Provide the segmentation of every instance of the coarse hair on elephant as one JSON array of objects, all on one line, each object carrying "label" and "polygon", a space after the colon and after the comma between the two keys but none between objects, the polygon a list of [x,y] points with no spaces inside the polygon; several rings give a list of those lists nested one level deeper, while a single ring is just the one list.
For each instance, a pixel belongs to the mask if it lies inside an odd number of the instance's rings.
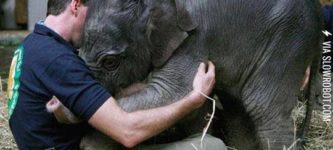
[{"label": "coarse hair on elephant", "polygon": [[[210,60],[216,65],[216,84],[213,92],[218,97],[224,108],[218,116],[219,120],[215,122],[223,132],[223,138],[227,145],[242,150],[250,150],[267,149],[276,150],[291,146],[294,141],[293,123],[290,117],[292,110],[296,103],[297,97],[306,68],[311,63],[315,66],[320,51],[321,27],[320,7],[319,2],[312,0],[278,0],[274,1],[260,0],[128,0],[96,0],[88,4],[89,8],[83,40],[84,44],[80,51],[80,55],[91,69],[99,82],[113,93],[118,93],[123,88],[137,82],[145,82],[144,88],[118,100],[121,107],[129,112],[163,106],[174,102],[187,94],[192,88],[192,82],[198,66],[200,62]],[[166,137],[175,137],[174,134],[187,136],[200,131],[205,123],[203,118],[209,109],[208,105],[169,130]],[[87,134],[86,141],[97,137],[90,138]]]}]

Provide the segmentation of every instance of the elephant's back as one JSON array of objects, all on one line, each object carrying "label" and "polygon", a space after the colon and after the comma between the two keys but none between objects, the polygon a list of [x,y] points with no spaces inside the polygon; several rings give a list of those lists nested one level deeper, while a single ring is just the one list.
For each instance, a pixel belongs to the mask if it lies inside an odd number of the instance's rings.
[{"label": "elephant's back", "polygon": [[[199,47],[204,47],[204,50],[209,50],[209,59],[214,61],[217,67],[217,72],[222,71],[221,75],[226,83],[230,85],[239,82],[239,87],[243,86],[244,82],[254,73],[260,74],[265,68],[259,68],[265,66],[269,66],[273,69],[272,72],[276,72],[289,69],[287,63],[292,64],[292,60],[303,60],[308,62],[303,62],[299,68],[303,68],[310,60],[314,53],[318,52],[318,45],[320,37],[321,23],[319,8],[319,3],[314,0],[279,0],[275,1],[259,0],[184,0],[185,5],[193,18],[198,24],[197,32],[198,32]],[[280,67],[273,67],[280,65]],[[275,74],[277,76],[282,74]]]},{"label": "elephant's back", "polygon": [[[312,33],[319,31],[321,24],[320,14],[319,10],[320,6],[318,1],[314,0],[278,0],[274,1],[260,0],[183,0],[180,2],[185,3],[186,9],[191,13],[192,18],[198,25],[197,31],[198,31],[200,37],[206,41],[205,44],[216,46],[216,42],[220,43],[224,43],[224,48],[236,48],[242,45],[254,44],[257,45],[260,41],[262,37],[268,38],[288,30],[300,35],[301,32]],[[272,32],[268,35],[264,33]]]}]

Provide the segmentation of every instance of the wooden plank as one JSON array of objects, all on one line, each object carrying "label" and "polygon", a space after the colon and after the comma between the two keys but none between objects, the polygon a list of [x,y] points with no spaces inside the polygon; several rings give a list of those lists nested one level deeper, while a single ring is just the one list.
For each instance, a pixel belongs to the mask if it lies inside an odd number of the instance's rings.
[{"label": "wooden plank", "polygon": [[3,87],[2,85],[3,83],[0,75],[0,95],[4,94],[3,93]]}]

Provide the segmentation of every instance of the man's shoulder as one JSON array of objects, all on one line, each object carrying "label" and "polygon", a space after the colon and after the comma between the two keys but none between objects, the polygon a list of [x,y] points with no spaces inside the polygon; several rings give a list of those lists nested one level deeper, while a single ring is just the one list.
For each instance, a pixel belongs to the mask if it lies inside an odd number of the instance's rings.
[{"label": "man's shoulder", "polygon": [[78,59],[78,58],[74,52],[70,49],[64,45],[58,42],[54,39],[50,37],[36,34],[32,33],[23,41],[22,46],[24,52],[23,53],[23,60],[24,68],[33,70],[36,74],[40,74],[44,72],[46,68],[47,68],[51,65],[56,61],[67,60],[65,61]]},{"label": "man's shoulder", "polygon": [[23,42],[22,44],[25,50],[35,54],[36,55],[45,55],[50,56],[51,54],[55,56],[65,54],[72,54],[72,50],[57,41],[53,38],[48,36],[38,35],[40,34],[31,33]]}]

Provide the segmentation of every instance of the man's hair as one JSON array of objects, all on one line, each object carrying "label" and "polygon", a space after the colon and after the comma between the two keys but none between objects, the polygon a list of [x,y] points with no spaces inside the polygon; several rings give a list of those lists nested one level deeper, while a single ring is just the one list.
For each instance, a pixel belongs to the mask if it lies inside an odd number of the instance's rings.
[{"label": "man's hair", "polygon": [[[72,0],[48,0],[47,9],[47,15],[54,15],[56,16],[60,14],[65,10],[67,6]],[[85,5],[86,5],[86,3],[90,0],[81,0],[81,3]]]}]

